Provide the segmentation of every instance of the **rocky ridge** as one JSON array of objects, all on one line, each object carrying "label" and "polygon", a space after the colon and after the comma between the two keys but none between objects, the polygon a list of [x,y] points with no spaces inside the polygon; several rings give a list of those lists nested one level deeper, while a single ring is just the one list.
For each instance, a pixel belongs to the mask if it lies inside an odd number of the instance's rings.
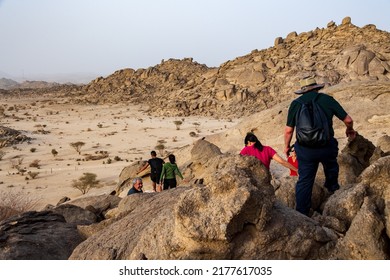
[{"label": "rocky ridge", "polygon": [[332,21],[324,28],[302,33],[291,32],[286,38],[276,38],[274,47],[263,50],[255,50],[248,54],[226,62],[218,68],[209,68],[196,62],[189,58],[181,60],[171,59],[153,67],[138,70],[126,69],[118,71],[106,78],[99,78],[82,88],[87,93],[82,97],[93,102],[118,102],[128,100],[133,102],[150,104],[150,110],[153,114],[185,116],[190,115],[202,115],[220,117],[240,117],[269,108],[285,100],[290,100],[292,91],[296,90],[300,78],[307,75],[316,75],[318,82],[328,86],[343,85],[356,81],[382,83],[389,89],[390,67],[390,33],[378,30],[371,24],[360,28],[352,24],[350,18],[345,18],[339,27]]},{"label": "rocky ridge", "polygon": [[[376,29],[375,25],[369,24],[361,28],[353,25],[350,18],[346,17],[339,26],[332,21],[328,23],[326,28],[320,28],[299,34],[291,32],[285,38],[279,37],[275,39],[274,47],[262,50],[254,50],[249,54],[227,61],[217,68],[211,68],[196,62],[191,58],[163,60],[160,64],[144,69],[134,70],[130,68],[119,70],[107,77],[100,77],[83,86],[60,86],[50,89],[41,89],[42,93],[71,98],[72,102],[85,103],[108,103],[129,102],[149,104],[152,115],[164,115],[179,116],[198,115],[229,118],[246,116],[273,106],[283,101],[292,99],[292,92],[297,89],[299,79],[307,75],[316,75],[318,83],[326,83],[327,87],[337,86],[340,88],[352,82],[382,84],[389,90],[390,84],[390,36],[388,32]],[[34,91],[19,89],[19,93],[28,94]],[[360,90],[365,91],[363,86]]]}]

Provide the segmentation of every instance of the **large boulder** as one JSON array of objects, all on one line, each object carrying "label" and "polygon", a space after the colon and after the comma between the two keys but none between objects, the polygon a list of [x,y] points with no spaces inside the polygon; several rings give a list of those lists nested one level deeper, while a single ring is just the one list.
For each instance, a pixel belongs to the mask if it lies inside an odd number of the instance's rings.
[{"label": "large boulder", "polygon": [[76,225],[67,223],[62,215],[48,211],[40,212],[27,212],[18,216],[14,216],[0,223],[0,259],[5,260],[66,260],[71,254],[73,250],[83,239],[77,230]]},{"label": "large boulder", "polygon": [[355,183],[357,178],[362,172],[366,168],[370,165],[370,159],[374,153],[375,147],[372,142],[365,138],[361,135],[357,134],[356,138],[353,141],[349,141],[345,147],[342,150],[338,157],[339,166],[340,166],[339,178],[339,182],[342,186],[346,186],[350,184]]},{"label": "large boulder", "polygon": [[370,161],[371,165],[373,163],[381,157],[387,156],[390,155],[390,136],[386,135],[384,135],[378,139],[377,144],[372,157],[371,156]]},{"label": "large boulder", "polygon": [[359,178],[361,184],[367,186],[368,194],[374,198],[381,214],[385,220],[385,224],[387,235],[390,238],[390,180],[389,182],[390,174],[390,156],[386,156],[379,159],[371,165],[363,172]]},{"label": "large boulder", "polygon": [[123,168],[119,176],[119,181],[116,187],[115,192],[115,193],[118,197],[130,180],[141,175],[138,174],[138,170],[139,170],[147,163],[144,161],[138,161],[136,162],[135,162],[130,165]]},{"label": "large boulder", "polygon": [[[295,210],[296,204],[295,188],[299,177],[292,177],[282,177],[278,179],[273,178],[272,182],[277,200],[284,204],[286,206]],[[323,179],[318,177],[313,186],[312,192],[311,203],[311,212],[315,211],[322,212],[324,203],[329,196],[328,192],[326,190],[323,186]]]},{"label": "large boulder", "polygon": [[390,258],[390,253],[388,249],[389,243],[389,239],[385,232],[384,222],[373,200],[368,197],[366,197],[362,206],[359,210],[356,216],[355,216],[349,229],[344,237],[340,239],[336,247],[333,257],[337,259],[352,260],[384,260]]},{"label": "large boulder", "polygon": [[262,232],[258,230],[255,225],[247,224],[244,230],[240,232],[234,240],[232,254],[232,259],[323,259],[328,259],[337,241],[337,236],[334,231],[321,227],[318,223],[296,211],[289,208],[277,201],[274,206],[271,214],[272,218]]},{"label": "large boulder", "polygon": [[68,204],[62,204],[62,205],[55,207],[52,211],[61,215],[64,217],[67,223],[78,225],[92,224],[97,222],[100,220],[98,216],[94,213],[91,211],[74,205]]}]

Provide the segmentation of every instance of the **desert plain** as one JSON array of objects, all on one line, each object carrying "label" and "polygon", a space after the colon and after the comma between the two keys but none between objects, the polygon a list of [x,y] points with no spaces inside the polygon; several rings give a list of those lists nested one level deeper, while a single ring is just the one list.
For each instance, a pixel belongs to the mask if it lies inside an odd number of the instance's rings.
[{"label": "desert plain", "polygon": [[[1,119],[0,125],[17,130],[31,139],[22,143],[2,148],[3,156],[0,162],[0,192],[6,197],[10,196],[28,200],[31,210],[41,210],[49,204],[56,205],[60,199],[66,197],[73,199],[81,196],[108,193],[117,187],[120,172],[126,167],[138,161],[144,161],[150,158],[150,151],[155,149],[159,157],[165,157],[169,153],[186,146],[204,136],[222,132],[234,126],[238,120],[227,120],[202,117],[154,117],[148,111],[147,105],[122,104],[100,105],[76,105],[68,103],[66,99],[30,98],[9,97],[0,99],[0,103],[5,109],[6,116]],[[96,174],[100,187],[91,189],[85,194],[71,185],[85,173]],[[144,176],[144,191],[153,191],[149,176]],[[70,144],[82,141],[79,152]],[[119,196],[125,196],[128,189],[124,189]],[[180,157],[177,162],[180,167]]]}]

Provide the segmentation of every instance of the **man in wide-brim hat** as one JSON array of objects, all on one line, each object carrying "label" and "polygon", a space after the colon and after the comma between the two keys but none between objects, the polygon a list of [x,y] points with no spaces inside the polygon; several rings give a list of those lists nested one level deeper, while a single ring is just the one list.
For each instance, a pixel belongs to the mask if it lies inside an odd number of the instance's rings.
[{"label": "man in wide-brim hat", "polygon": [[298,173],[299,177],[296,186],[296,210],[305,215],[310,215],[312,190],[319,164],[320,162],[323,166],[325,177],[325,181],[324,185],[331,194],[339,188],[338,180],[339,166],[337,162],[338,148],[338,143],[334,136],[334,131],[332,125],[332,118],[334,116],[343,121],[346,126],[346,134],[351,140],[355,137],[356,133],[353,128],[353,120],[336,100],[329,95],[317,92],[324,87],[324,84],[317,84],[315,77],[306,77],[300,81],[301,89],[294,92],[301,95],[290,104],[284,135],[285,151],[286,156],[290,148],[290,145],[296,124],[296,117],[302,103],[308,103],[315,99],[317,104],[322,108],[326,116],[329,132],[330,140],[324,146],[318,147],[309,147],[299,144],[297,140],[294,145],[298,163]]}]

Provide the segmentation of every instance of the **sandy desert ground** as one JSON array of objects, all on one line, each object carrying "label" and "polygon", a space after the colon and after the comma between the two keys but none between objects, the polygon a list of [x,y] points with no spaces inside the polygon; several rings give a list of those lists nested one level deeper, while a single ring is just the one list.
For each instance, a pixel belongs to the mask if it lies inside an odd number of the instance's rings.
[{"label": "sandy desert ground", "polygon": [[[149,159],[151,150],[159,151],[154,148],[161,143],[165,146],[165,153],[169,152],[192,143],[201,137],[215,133],[219,133],[232,127],[236,124],[237,120],[221,120],[198,117],[167,117],[159,118],[148,115],[146,106],[126,105],[71,105],[61,99],[28,98],[22,99],[14,98],[0,99],[0,105],[6,108],[5,114],[9,116],[1,119],[0,125],[21,131],[27,136],[32,137],[31,141],[9,147],[1,148],[6,153],[0,161],[0,193],[5,194],[11,193],[20,196],[28,196],[34,203],[34,209],[39,210],[49,204],[55,205],[64,196],[74,199],[82,195],[81,191],[72,187],[72,182],[87,172],[97,174],[97,179],[102,184],[102,188],[90,190],[86,195],[105,193],[115,189],[122,169],[136,161]],[[87,155],[98,155],[107,152],[108,158],[96,160],[86,160]],[[79,154],[69,143],[84,142]],[[152,188],[148,175],[144,182],[144,189],[149,192]],[[22,176],[14,167],[19,164],[27,170]],[[33,179],[27,174],[28,170],[39,174]],[[182,121],[178,131],[175,121]],[[55,156],[51,153],[53,149],[59,153]],[[35,163],[39,167],[30,167],[31,163]],[[179,165],[181,158],[176,158]]]}]

